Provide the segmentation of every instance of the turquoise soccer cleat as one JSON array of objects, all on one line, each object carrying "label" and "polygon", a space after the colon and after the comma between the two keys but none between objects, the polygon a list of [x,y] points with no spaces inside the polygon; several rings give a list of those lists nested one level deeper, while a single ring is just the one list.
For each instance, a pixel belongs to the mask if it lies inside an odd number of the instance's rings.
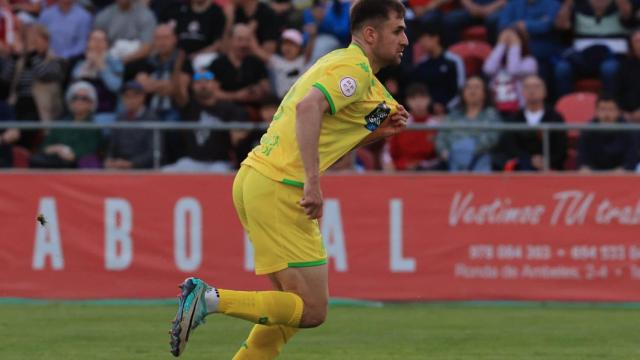
[{"label": "turquoise soccer cleat", "polygon": [[191,330],[204,323],[207,312],[205,300],[205,292],[209,286],[206,283],[199,279],[191,277],[185,280],[179,287],[181,288],[181,293],[178,299],[178,310],[175,318],[172,323],[170,334],[171,353],[177,357],[185,350]]}]

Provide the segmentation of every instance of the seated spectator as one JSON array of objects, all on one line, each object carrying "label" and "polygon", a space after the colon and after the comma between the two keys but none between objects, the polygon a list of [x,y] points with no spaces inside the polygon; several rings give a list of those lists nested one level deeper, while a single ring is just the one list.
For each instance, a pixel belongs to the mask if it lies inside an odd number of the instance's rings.
[{"label": "seated spectator", "polygon": [[[516,170],[531,171],[539,171],[544,169],[543,146],[541,133],[532,131],[522,132],[508,131],[503,133],[500,141],[503,159],[510,161],[499,163],[494,158],[494,162],[502,169],[505,165],[509,168]],[[533,127],[542,124],[564,123],[564,118],[551,107],[544,104],[547,93],[545,83],[538,75],[530,75],[523,80],[524,107],[511,118],[507,118],[507,123],[526,124]],[[552,131],[550,135],[549,149],[550,153],[550,168],[554,170],[563,170],[567,151],[567,137],[565,131]]]},{"label": "seated spectator", "polygon": [[462,30],[470,26],[477,25],[483,25],[487,28],[488,37],[491,43],[494,43],[496,30],[501,9],[506,5],[507,0],[460,0],[462,7],[459,9],[455,9],[445,14],[443,20],[443,25],[447,30],[445,37],[445,43],[450,45],[460,41],[460,34]]},{"label": "seated spectator", "polygon": [[[29,158],[30,167],[39,168],[54,168],[99,167],[98,153],[102,142],[101,130],[73,129],[52,129],[47,136],[40,151]],[[90,122],[97,106],[97,96],[95,88],[89,82],[77,82],[68,89],[65,98],[72,117],[66,120],[78,123],[83,122]]]},{"label": "seated spectator", "polygon": [[572,92],[576,78],[589,77],[599,77],[603,84],[603,91],[609,94],[615,94],[615,82],[619,63],[616,54],[626,53],[628,49],[626,39],[629,29],[633,22],[633,7],[630,0],[595,0],[581,1],[574,4],[574,0],[565,0],[556,19],[556,26],[563,30],[573,30],[574,37],[573,46],[563,54],[562,59],[555,65],[556,91],[559,96]]},{"label": "seated spectator", "polygon": [[[165,171],[226,172],[233,169],[234,151],[231,132],[225,131],[203,129],[186,132],[186,154],[174,164],[163,167]],[[219,124],[232,121],[247,121],[247,116],[244,110],[237,105],[229,102],[219,102],[214,95],[214,74],[210,72],[202,72],[194,74],[192,87],[194,96],[192,101],[185,109],[183,117],[186,121],[197,122],[204,124]]]},{"label": "seated spectator", "polygon": [[[634,170],[638,162],[638,149],[637,142],[634,135],[631,131],[609,131],[605,132],[597,131],[585,131],[580,134],[578,152],[578,159],[580,170],[585,171],[613,170],[617,171]],[[596,116],[591,123],[596,124],[604,124],[627,123],[622,117],[618,105],[613,97],[606,95],[601,95],[596,102]]]},{"label": "seated spectator", "polygon": [[[113,129],[110,136],[106,159],[104,166],[108,169],[134,169],[151,168],[153,165],[153,136],[151,130],[137,129]],[[156,115],[145,106],[146,98],[145,92],[143,86],[139,83],[135,81],[126,82],[122,91],[122,101],[124,109],[117,117],[117,121],[130,122],[157,121]]]},{"label": "seated spectator", "polygon": [[311,62],[315,62],[317,59],[338,48],[346,46],[350,40],[350,33],[349,10],[352,3],[338,0],[314,0],[313,6],[303,11],[303,20],[305,29],[312,28],[314,33],[317,33],[316,40],[313,47],[311,57]]},{"label": "seated spectator", "polygon": [[464,67],[462,60],[456,55],[449,52],[444,49],[441,43],[440,32],[437,27],[427,24],[421,27],[417,40],[418,46],[420,46],[427,57],[417,64],[410,77],[414,81],[420,82],[426,85],[430,90],[434,108],[436,114],[443,114],[448,109],[454,108],[459,101],[457,95],[465,80]]},{"label": "seated spectator", "polygon": [[74,81],[82,80],[90,83],[95,87],[97,94],[97,105],[95,121],[99,123],[112,122],[115,118],[115,112],[118,101],[118,93],[122,85],[123,67],[122,62],[108,53],[109,46],[107,36],[103,30],[96,29],[91,32],[84,56],[77,62],[71,73],[71,80]]},{"label": "seated spectator", "polygon": [[[0,168],[13,167],[13,146],[20,140],[21,134],[20,129],[10,128],[8,129],[0,129]],[[13,110],[5,101],[0,101],[0,122],[5,121],[14,121],[15,117]]]},{"label": "seated spectator", "polygon": [[21,23],[28,25],[36,23],[39,15],[42,9],[43,1],[41,0],[8,0],[9,4]]},{"label": "seated spectator", "polygon": [[92,17],[90,13],[81,6],[77,4],[75,0],[58,0],[57,3],[45,9],[40,15],[39,22],[46,27],[51,34],[55,34],[51,40],[51,48],[56,55],[64,59],[71,59],[84,53],[88,37],[92,27]]},{"label": "seated spectator", "polygon": [[537,63],[534,57],[529,55],[529,50],[527,40],[522,32],[517,29],[507,28],[501,33],[497,44],[485,62],[483,68],[484,73],[490,78],[490,87],[492,91],[496,108],[504,115],[508,115],[517,111],[523,103],[522,92],[522,79],[529,75],[537,74]]},{"label": "seated spectator", "polygon": [[[37,121],[48,121],[60,118],[63,110],[62,98],[63,66],[62,61],[53,55],[49,50],[49,33],[42,25],[31,25],[26,30],[25,50],[14,55],[12,60],[6,64],[8,72],[12,74],[9,103],[15,106],[16,120]],[[30,150],[35,150],[38,146],[41,138],[38,131],[23,131],[20,144]]]},{"label": "seated spectator", "polygon": [[220,101],[231,101],[245,104],[252,103],[258,103],[270,92],[270,88],[267,71],[263,62],[251,53],[252,30],[249,26],[242,24],[235,24],[231,34],[229,52],[218,57],[211,65],[209,69],[216,77],[214,81],[215,85],[213,90],[216,99]]},{"label": "seated spectator", "polygon": [[[428,131],[406,131],[396,135],[388,139],[383,161],[385,170],[428,170],[438,168],[440,162],[436,153],[435,144],[435,140],[436,132],[432,130]],[[431,99],[426,87],[420,83],[413,83],[407,88],[406,103],[410,116],[406,124],[424,123],[437,122],[430,118],[429,109]]]},{"label": "seated spectator", "polygon": [[640,79],[640,29],[635,29],[630,36],[630,48],[629,55],[624,59],[618,72],[618,81],[617,98],[623,111],[625,112],[625,116],[631,123],[640,123],[640,81],[637,79]]},{"label": "seated spectator", "polygon": [[186,4],[178,4],[168,7],[159,19],[161,23],[168,23],[174,27],[178,42],[178,48],[183,49],[191,60],[200,54],[217,53],[221,48],[226,22],[226,18],[221,8],[211,0],[193,0]]},{"label": "seated spectator", "polygon": [[554,32],[554,21],[561,5],[555,0],[509,0],[500,14],[498,25],[498,32],[510,27],[515,27],[527,34],[532,54],[540,61],[549,59],[560,51],[560,42]]},{"label": "seated spectator", "polygon": [[[438,153],[443,160],[447,161],[449,170],[454,172],[461,171],[488,172],[492,170],[492,161],[490,152],[498,141],[499,133],[495,131],[471,130],[462,129],[458,130],[441,130],[436,137],[436,148]],[[472,76],[467,81],[462,91],[461,104],[458,109],[454,110],[445,118],[444,123],[455,123],[464,124],[483,123],[487,124],[501,122],[500,114],[490,105],[490,94],[484,81],[479,76]]]},{"label": "seated spectator", "polygon": [[303,49],[303,35],[297,29],[287,29],[282,34],[280,46],[280,53],[283,55],[275,54],[270,54],[265,51],[258,45],[256,41],[252,41],[252,52],[263,61],[267,64],[267,68],[271,71],[273,79],[275,93],[281,100],[295,82],[304,72],[307,68],[311,52],[313,39]]},{"label": "seated spectator", "polygon": [[227,10],[227,19],[233,19],[229,24],[246,24],[257,38],[259,43],[266,52],[273,53],[276,51],[277,42],[279,34],[279,28],[276,22],[276,15],[272,8],[264,2],[257,0],[232,0],[230,6]]},{"label": "seated spectator", "polygon": [[179,51],[176,46],[177,39],[170,25],[164,24],[158,26],[154,33],[154,41],[151,55],[144,59],[127,64],[125,71],[125,81],[135,80],[143,86],[149,98],[148,109],[155,112],[161,120],[170,121],[177,121],[181,119],[177,106],[186,104],[186,95],[190,76],[180,67]]},{"label": "seated spectator", "polygon": [[154,14],[150,11],[146,5],[138,0],[116,0],[115,4],[110,5],[97,14],[94,25],[95,28],[103,30],[108,36],[109,42],[112,46],[111,51],[112,55],[126,63],[141,59],[147,56],[151,49],[151,44],[153,37],[153,32],[156,26],[156,20]]}]

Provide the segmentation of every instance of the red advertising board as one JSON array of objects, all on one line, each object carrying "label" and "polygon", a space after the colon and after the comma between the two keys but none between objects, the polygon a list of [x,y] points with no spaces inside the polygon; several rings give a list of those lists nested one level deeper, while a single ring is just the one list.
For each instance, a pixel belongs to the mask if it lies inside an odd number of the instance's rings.
[{"label": "red advertising board", "polygon": [[[636,176],[556,176],[334,175],[323,177],[325,209],[321,225],[330,260],[331,296],[383,300],[549,300],[640,301],[640,192]],[[266,289],[270,282],[251,273],[251,248],[236,217],[231,200],[232,176],[204,175],[57,173],[9,173],[0,175],[0,297],[56,299],[169,298],[177,293],[176,285],[187,276],[196,275],[221,288]],[[44,227],[35,221],[40,212],[49,221]]]}]

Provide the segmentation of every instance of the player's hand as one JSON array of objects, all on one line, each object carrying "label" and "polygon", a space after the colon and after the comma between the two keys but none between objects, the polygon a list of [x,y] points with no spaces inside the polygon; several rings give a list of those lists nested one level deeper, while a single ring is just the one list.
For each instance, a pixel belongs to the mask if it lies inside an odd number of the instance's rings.
[{"label": "player's hand", "polygon": [[397,134],[406,128],[409,114],[405,108],[401,105],[397,105],[397,112],[393,114],[381,125],[380,130],[383,131],[385,136],[391,136]]},{"label": "player's hand", "polygon": [[323,198],[322,193],[320,187],[319,181],[309,181],[305,182],[304,187],[304,193],[303,197],[299,203],[303,208],[305,213],[309,219],[317,219],[322,217],[323,211]]}]

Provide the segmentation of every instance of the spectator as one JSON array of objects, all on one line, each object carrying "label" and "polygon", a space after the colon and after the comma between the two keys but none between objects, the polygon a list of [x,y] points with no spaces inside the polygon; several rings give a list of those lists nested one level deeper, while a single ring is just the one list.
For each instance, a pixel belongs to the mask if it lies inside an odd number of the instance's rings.
[{"label": "spectator", "polygon": [[[233,169],[233,163],[234,147],[232,143],[232,132],[202,129],[186,132],[186,154],[175,163],[164,167],[164,171],[191,171],[214,172],[225,172]],[[204,124],[218,124],[233,121],[247,121],[247,115],[241,107],[229,102],[219,102],[214,95],[213,89],[215,85],[213,72],[200,72],[193,75],[193,87],[194,98],[185,110],[184,118],[188,121],[197,122]]]},{"label": "spectator", "polygon": [[[635,169],[638,162],[637,143],[633,133],[629,131],[613,131],[607,132],[585,131],[580,135],[579,142],[578,159],[581,171],[600,170],[612,170],[619,171]],[[627,122],[622,117],[617,103],[614,98],[607,95],[603,95],[598,98],[596,105],[596,116],[591,123],[596,124],[613,124],[617,123],[622,124]]]},{"label": "spectator", "polygon": [[617,97],[622,109],[625,113],[626,118],[631,122],[636,123],[640,123],[640,81],[637,80],[640,79],[640,29],[635,29],[629,37],[630,49],[628,57],[624,59],[618,72],[618,86]]},{"label": "spectator", "polygon": [[[506,165],[514,170],[539,171],[544,169],[543,146],[541,132],[528,131],[526,132],[505,132],[501,138],[501,145],[505,161],[510,160],[509,164],[497,164],[502,168]],[[545,82],[538,75],[529,75],[523,81],[523,93],[525,102],[524,107],[511,118],[507,119],[508,122],[518,124],[526,124],[532,127],[542,124],[564,124],[564,118],[551,107],[545,105],[545,99],[547,94]],[[549,149],[550,153],[550,168],[554,170],[563,170],[567,149],[567,142],[566,131],[552,131],[550,135]],[[494,160],[494,164],[498,162]]]},{"label": "spectator", "polygon": [[178,49],[176,47],[177,39],[170,25],[164,24],[158,26],[155,31],[152,54],[147,58],[128,64],[125,70],[125,81],[134,80],[142,85],[149,97],[148,109],[158,114],[160,119],[167,121],[180,121],[180,115],[177,109],[179,104],[185,104],[187,100],[180,98],[186,96],[190,76],[181,68],[181,62]]},{"label": "spectator", "polygon": [[534,57],[530,56],[527,40],[524,33],[518,29],[507,28],[501,33],[497,44],[485,62],[483,68],[484,73],[490,78],[490,87],[492,91],[496,108],[504,115],[513,113],[517,111],[523,103],[522,92],[522,79],[528,75],[537,74],[537,63]]},{"label": "spectator", "polygon": [[109,41],[112,46],[111,51],[114,56],[126,63],[141,59],[148,55],[151,49],[151,44],[153,37],[153,32],[156,26],[156,20],[153,14],[146,5],[137,0],[117,0],[114,4],[110,5],[97,14],[95,21],[94,27],[103,30],[108,35]]},{"label": "spectator", "polygon": [[[444,130],[439,132],[436,138],[436,149],[441,158],[448,162],[449,171],[460,171],[489,172],[492,168],[492,161],[490,152],[498,140],[499,133],[492,131],[485,131],[460,129],[461,130]],[[467,81],[462,91],[461,106],[446,117],[444,123],[451,123],[468,124],[479,123],[488,124],[501,122],[500,114],[490,105],[490,95],[485,82],[479,76],[472,76]]]},{"label": "spectator", "polygon": [[[385,164],[384,168],[388,170],[423,170],[434,169],[438,167],[440,162],[436,153],[435,144],[436,131],[429,131],[406,131],[388,139],[383,163]],[[422,83],[412,83],[407,89],[406,103],[410,114],[408,121],[408,125],[413,124],[436,123],[431,117],[428,110],[431,100],[427,89]]]},{"label": "spectator", "polygon": [[51,34],[55,34],[51,40],[51,47],[55,55],[65,59],[71,59],[84,53],[88,38],[92,25],[92,18],[91,14],[73,0],[58,0],[57,3],[45,9],[40,15],[39,22],[46,27]]},{"label": "spectator", "polygon": [[95,117],[95,121],[99,123],[112,122],[115,118],[115,112],[118,100],[117,95],[122,85],[122,78],[124,68],[122,62],[108,53],[109,46],[107,36],[103,30],[95,29],[90,34],[85,54],[76,64],[72,71],[71,76],[73,81],[83,80],[89,82],[95,87],[97,94],[97,107]]},{"label": "spectator", "polygon": [[15,51],[17,47],[21,47],[22,43],[20,37],[20,22],[11,9],[8,0],[0,0],[0,51],[9,51],[7,50]]},{"label": "spectator", "polygon": [[[105,168],[110,169],[132,169],[151,168],[153,164],[153,144],[152,133],[150,130],[138,129],[114,129],[111,133],[105,163]],[[135,81],[126,82],[122,91],[122,101],[124,109],[118,116],[118,121],[129,122],[156,121],[157,119],[154,113],[146,108],[145,103],[146,97],[144,89],[142,85]]]},{"label": "spectator", "polygon": [[211,0],[192,0],[187,4],[178,4],[167,8],[159,22],[168,23],[174,27],[178,40],[178,47],[186,52],[187,55],[192,59],[199,54],[214,53],[219,52],[222,43],[226,22],[225,16],[221,8]]},{"label": "spectator", "polygon": [[[52,129],[46,137],[41,151],[30,157],[30,166],[37,168],[54,168],[99,167],[98,152],[102,142],[101,130],[67,129]],[[97,96],[95,88],[89,83],[81,81],[74,84],[68,89],[65,98],[72,117],[68,120],[78,123],[85,122],[92,122],[92,118],[97,106]]]},{"label": "spectator", "polygon": [[210,66],[210,71],[217,77],[214,81],[215,85],[213,89],[215,98],[220,101],[232,101],[245,104],[250,103],[259,103],[270,91],[269,81],[266,68],[263,62],[251,53],[252,30],[249,26],[242,24],[235,24],[231,34],[231,42],[228,54],[224,54],[217,58]]},{"label": "spectator", "polygon": [[267,64],[268,69],[272,72],[275,94],[282,99],[295,82],[306,69],[308,65],[313,45],[313,36],[304,49],[303,47],[303,35],[297,29],[287,29],[282,34],[280,46],[280,53],[283,55],[275,54],[269,54],[260,47],[255,40],[252,43],[252,52],[263,61]]},{"label": "spectator", "polygon": [[[13,147],[20,140],[21,132],[19,129],[10,128],[8,129],[0,129],[0,168],[13,167]],[[0,122],[5,121],[12,121],[16,118],[12,108],[4,101],[0,101]]]},{"label": "spectator", "polygon": [[501,11],[498,26],[498,32],[510,27],[515,27],[526,33],[530,41],[531,52],[538,60],[547,59],[557,54],[560,48],[560,44],[555,35],[553,29],[554,21],[558,12],[560,5],[556,0],[512,0],[507,2],[505,8]]},{"label": "spectator", "polygon": [[11,65],[14,76],[11,87],[12,92],[10,102],[15,103],[16,117],[20,120],[41,120],[45,121],[58,119],[62,112],[62,83],[64,79],[63,72],[64,67],[61,61],[53,55],[49,48],[50,35],[46,28],[40,25],[32,25],[27,28],[25,41],[26,47],[23,52],[15,55]]},{"label": "spectator", "polygon": [[42,9],[43,1],[41,0],[8,0],[9,4],[21,23],[28,25],[36,23],[39,15]]},{"label": "spectator", "polygon": [[420,46],[427,57],[417,64],[411,75],[411,79],[424,84],[430,89],[435,113],[439,115],[444,113],[447,108],[453,108],[459,101],[457,95],[465,80],[464,67],[462,60],[456,55],[449,52],[444,49],[441,43],[439,28],[431,25],[427,24],[420,29],[420,33],[417,39],[418,46]]},{"label": "spectator", "polygon": [[495,39],[496,30],[501,9],[507,4],[507,0],[460,0],[462,7],[451,11],[444,15],[443,24],[447,30],[445,44],[454,44],[460,40],[460,32],[465,28],[474,25],[484,25],[487,30],[489,40],[492,44]]},{"label": "spectator", "polygon": [[609,94],[614,94],[616,77],[619,64],[616,53],[627,53],[626,37],[633,20],[633,7],[630,0],[591,0],[578,2],[574,5],[574,0],[565,0],[556,19],[556,25],[559,29],[566,30],[572,29],[575,37],[572,48],[566,51],[561,60],[555,65],[556,89],[558,97],[573,91],[575,79],[583,77],[600,77],[603,84],[603,91]]},{"label": "spectator", "polygon": [[265,51],[273,54],[276,50],[277,41],[279,34],[279,29],[276,20],[276,15],[272,8],[264,2],[257,0],[232,0],[231,6],[227,11],[227,19],[233,19],[229,24],[246,24],[254,34]]},{"label": "spectator", "polygon": [[337,0],[314,0],[313,6],[303,11],[303,21],[306,29],[313,28],[313,34],[317,33],[317,37],[313,49],[311,57],[311,62],[338,48],[346,46],[350,40],[350,32],[349,11],[351,3],[349,2]]}]

